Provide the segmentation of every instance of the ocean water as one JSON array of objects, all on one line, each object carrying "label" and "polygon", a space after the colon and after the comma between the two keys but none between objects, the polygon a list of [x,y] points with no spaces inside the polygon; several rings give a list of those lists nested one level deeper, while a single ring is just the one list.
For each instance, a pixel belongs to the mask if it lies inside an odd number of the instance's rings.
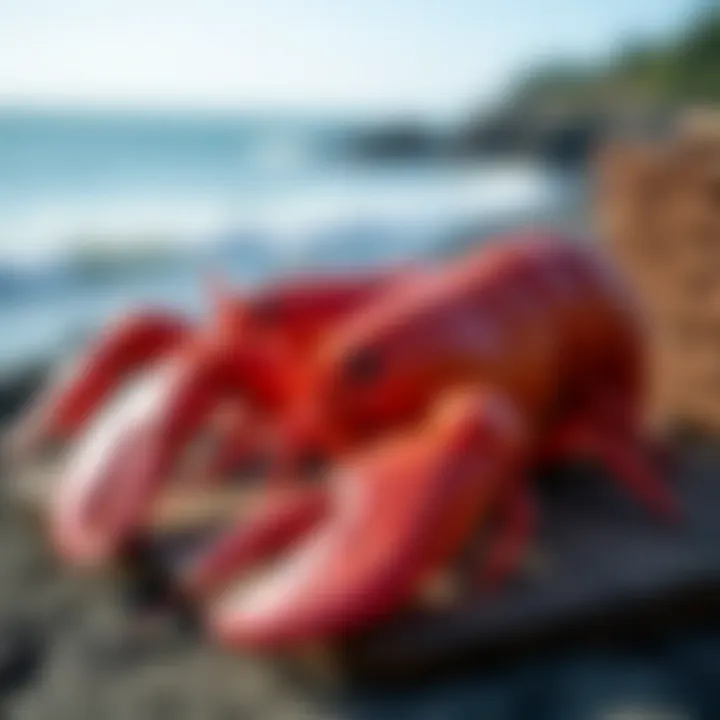
[{"label": "ocean water", "polygon": [[[360,122],[332,119],[244,116],[133,115],[120,113],[48,113],[0,109],[0,361],[0,370],[58,350],[83,333],[138,304],[160,304],[200,313],[204,306],[202,275],[219,267],[240,285],[251,285],[289,267],[388,263],[434,251],[456,235],[543,220],[568,202],[575,187],[572,177],[527,163],[364,162],[348,158],[342,144],[361,128]],[[89,276],[77,273],[77,257],[102,259],[132,253],[143,256],[117,271]]]}]

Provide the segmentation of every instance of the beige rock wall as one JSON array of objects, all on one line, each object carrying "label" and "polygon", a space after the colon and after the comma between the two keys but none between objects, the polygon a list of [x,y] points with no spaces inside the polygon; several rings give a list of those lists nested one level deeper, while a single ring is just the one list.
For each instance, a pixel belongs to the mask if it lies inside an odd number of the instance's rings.
[{"label": "beige rock wall", "polygon": [[637,288],[649,317],[654,347],[654,387],[652,415],[664,424],[675,422],[720,434],[720,112],[704,111],[683,117],[672,135],[658,140],[617,140],[605,146],[596,159],[594,213],[600,236]]}]

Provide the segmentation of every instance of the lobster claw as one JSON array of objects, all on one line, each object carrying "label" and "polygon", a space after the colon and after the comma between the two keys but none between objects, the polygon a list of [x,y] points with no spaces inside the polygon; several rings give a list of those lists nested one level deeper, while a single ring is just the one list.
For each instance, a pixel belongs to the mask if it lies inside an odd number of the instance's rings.
[{"label": "lobster claw", "polygon": [[101,336],[72,367],[68,375],[54,379],[10,434],[9,450],[18,457],[26,457],[47,441],[66,440],[79,432],[119,385],[130,375],[179,345],[190,330],[186,319],[170,314],[149,312],[126,316]]},{"label": "lobster claw", "polygon": [[209,549],[201,550],[181,571],[180,584],[185,593],[199,600],[211,597],[235,578],[239,568],[248,567],[284,550],[304,534],[311,530],[327,513],[329,496],[325,487],[294,485],[274,489],[266,493],[261,507],[221,536]]},{"label": "lobster claw", "polygon": [[[524,433],[513,405],[500,396],[471,392],[443,400],[431,421],[417,434],[401,436],[375,446],[331,476],[327,509],[311,532],[306,532],[287,554],[248,583],[244,576],[254,562],[236,566],[236,583],[231,583],[208,605],[208,623],[213,634],[226,644],[272,650],[299,642],[319,640],[354,631],[410,602],[423,585],[453,557],[474,530],[477,522],[499,497],[520,453],[524,451]],[[237,557],[243,555],[237,546],[233,547]],[[255,562],[258,553],[247,553]]]},{"label": "lobster claw", "polygon": [[229,396],[244,394],[251,388],[267,391],[273,387],[275,370],[266,354],[244,347],[237,350],[233,343],[206,342],[199,342],[164,360],[133,385],[115,402],[106,407],[78,445],[70,461],[51,510],[51,525],[54,538],[62,555],[72,562],[83,564],[100,562],[116,552],[131,535],[148,517],[182,450],[208,419],[216,407]]},{"label": "lobster claw", "polygon": [[154,367],[132,380],[102,409],[71,450],[63,476],[55,487],[50,508],[50,529],[57,548],[61,555],[78,564],[91,564],[102,560],[112,551],[113,539],[102,522],[103,518],[102,508],[112,503],[112,491],[122,486],[129,469],[129,465],[137,457],[150,414],[167,393],[173,379],[174,370],[166,360],[159,367]]},{"label": "lobster claw", "polygon": [[[327,286],[325,295],[318,294],[313,284],[303,283],[295,290],[305,302],[294,302],[292,288],[279,288],[254,302],[234,297],[220,280],[210,288],[214,309],[211,322],[198,328],[178,351],[166,357],[125,394],[105,408],[101,416],[88,431],[72,457],[65,481],[61,485],[52,514],[53,531],[61,552],[73,562],[97,561],[111,553],[143,522],[181,450],[223,401],[239,399],[270,414],[284,406],[304,377],[295,358],[278,338],[295,327],[300,336],[336,319],[338,312],[349,312],[386,282],[374,277],[351,280],[337,279]],[[257,301],[262,307],[269,299],[284,310],[277,324],[256,327]],[[220,442],[218,462],[222,468],[226,448]],[[238,447],[236,432],[230,428],[228,441]],[[265,442],[264,432],[258,432],[258,446]],[[258,424],[251,432],[262,430]]]}]

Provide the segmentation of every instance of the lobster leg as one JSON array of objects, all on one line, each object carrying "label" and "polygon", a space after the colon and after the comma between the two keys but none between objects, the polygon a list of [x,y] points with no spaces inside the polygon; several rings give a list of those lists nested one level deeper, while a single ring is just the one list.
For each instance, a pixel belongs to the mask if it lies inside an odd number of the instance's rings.
[{"label": "lobster leg", "polygon": [[494,591],[504,583],[518,568],[521,563],[537,524],[537,509],[533,498],[526,488],[518,488],[516,492],[509,495],[501,510],[501,518],[502,526],[499,534],[492,540],[488,551],[484,558],[483,565],[476,580],[478,589],[483,592]]},{"label": "lobster leg", "polygon": [[89,419],[128,375],[141,369],[179,344],[188,334],[190,325],[182,318],[171,314],[143,313],[126,317],[102,335],[86,352],[79,362],[73,366],[73,372],[52,382],[27,415],[23,417],[10,436],[10,449],[20,457],[34,451],[46,440],[65,440],[79,432]]},{"label": "lobster leg", "polygon": [[589,433],[584,440],[579,437],[579,442],[583,445],[588,453],[596,456],[607,468],[614,477],[629,490],[658,517],[673,522],[680,520],[681,512],[676,499],[651,467],[641,448],[636,444],[601,433]]},{"label": "lobster leg", "polygon": [[676,499],[652,468],[650,461],[632,434],[615,428],[603,418],[589,411],[570,418],[555,430],[547,444],[542,450],[543,457],[550,460],[584,456],[593,458],[603,464],[615,480],[633,493],[635,497],[660,518],[670,521],[677,521],[681,515]]},{"label": "lobster leg", "polygon": [[525,433],[514,406],[501,397],[489,393],[469,392],[443,400],[432,419],[419,434],[397,437],[368,450],[330,477],[328,510],[319,522],[283,557],[250,584],[242,580],[249,568],[237,567],[240,583],[229,586],[207,609],[211,631],[225,643],[271,649],[357,629],[411,601],[417,590],[456,554],[485,513],[492,509],[514,464],[525,449]]}]

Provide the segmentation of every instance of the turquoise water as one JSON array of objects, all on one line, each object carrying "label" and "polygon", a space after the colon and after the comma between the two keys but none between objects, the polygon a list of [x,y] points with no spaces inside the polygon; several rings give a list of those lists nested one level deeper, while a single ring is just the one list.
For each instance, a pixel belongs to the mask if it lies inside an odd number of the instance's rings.
[{"label": "turquoise water", "polygon": [[[508,164],[415,162],[400,164],[350,161],[341,148],[357,127],[347,121],[267,117],[192,117],[180,115],[68,114],[0,110],[0,295],[0,369],[54,351],[70,338],[140,303],[172,305],[195,313],[203,308],[200,278],[208,269],[220,267],[240,284],[251,284],[289,266],[374,264],[422,255],[456,235],[535,220],[567,201],[572,182],[555,172],[523,163]],[[68,255],[90,252],[99,258],[148,249],[160,254],[152,266],[141,260],[122,271],[89,279],[68,269]],[[8,267],[24,281],[3,293],[3,273]]]},{"label": "turquoise water", "polygon": [[177,115],[140,116],[104,114],[36,113],[0,109],[0,228],[3,254],[54,250],[76,237],[89,234],[195,233],[221,223],[236,209],[270,193],[281,194],[301,181],[309,183],[322,167],[328,170],[333,164],[332,147],[348,131],[347,126],[263,118],[225,117],[208,118]]},{"label": "turquoise water", "polygon": [[121,192],[128,188],[138,191],[164,186],[193,189],[202,184],[230,189],[254,190],[263,170],[274,170],[274,183],[279,179],[276,167],[271,168],[273,153],[295,151],[330,161],[334,146],[351,132],[351,126],[341,123],[236,116],[212,117],[175,115],[140,115],[101,113],[45,113],[0,109],[0,151],[3,161],[0,189],[4,200],[53,197],[87,191],[91,188]]}]

